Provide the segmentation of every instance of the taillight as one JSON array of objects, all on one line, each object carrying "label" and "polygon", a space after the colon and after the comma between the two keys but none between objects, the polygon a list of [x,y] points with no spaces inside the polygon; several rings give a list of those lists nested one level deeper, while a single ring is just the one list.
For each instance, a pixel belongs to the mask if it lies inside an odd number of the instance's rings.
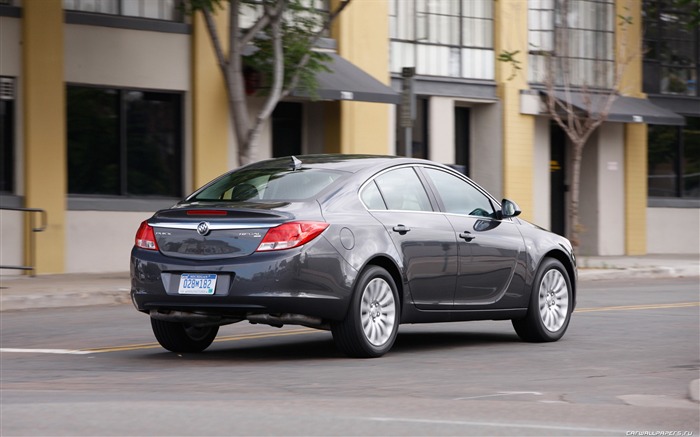
[{"label": "taillight", "polygon": [[265,236],[256,251],[269,251],[289,249],[300,246],[307,243],[315,238],[323,232],[330,224],[323,222],[290,222],[275,227],[268,230]]},{"label": "taillight", "polygon": [[158,250],[158,246],[155,237],[153,229],[145,220],[141,224],[136,234],[135,240],[135,244],[137,247],[149,250]]}]

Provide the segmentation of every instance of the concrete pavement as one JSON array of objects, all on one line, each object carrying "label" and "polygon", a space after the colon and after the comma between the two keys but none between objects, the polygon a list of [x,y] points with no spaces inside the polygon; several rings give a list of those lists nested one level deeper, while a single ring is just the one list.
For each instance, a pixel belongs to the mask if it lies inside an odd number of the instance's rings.
[{"label": "concrete pavement", "polygon": [[[0,276],[0,311],[60,307],[75,307],[82,306],[129,303],[130,280],[128,272],[121,273],[97,273],[26,276]],[[606,279],[700,277],[700,255],[647,255],[630,257],[579,257],[579,281],[589,281]]]}]

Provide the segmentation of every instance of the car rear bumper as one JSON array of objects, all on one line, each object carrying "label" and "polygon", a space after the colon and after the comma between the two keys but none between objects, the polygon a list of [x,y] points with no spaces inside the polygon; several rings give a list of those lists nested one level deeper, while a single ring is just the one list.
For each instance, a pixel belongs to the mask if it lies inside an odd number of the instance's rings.
[{"label": "car rear bumper", "polygon": [[[131,257],[131,297],[136,308],[143,312],[167,312],[174,311],[239,318],[254,314],[297,314],[329,320],[343,320],[347,311],[355,278],[358,273],[322,238],[313,244],[299,248],[275,252],[259,253],[244,257],[203,262],[167,257],[158,252],[134,248]],[[213,295],[185,295],[177,293],[182,273],[207,273],[218,275]]]}]

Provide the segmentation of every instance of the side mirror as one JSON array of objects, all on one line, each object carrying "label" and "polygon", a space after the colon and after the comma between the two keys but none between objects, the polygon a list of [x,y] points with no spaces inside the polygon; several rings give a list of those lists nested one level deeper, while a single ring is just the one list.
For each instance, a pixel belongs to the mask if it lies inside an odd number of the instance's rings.
[{"label": "side mirror", "polygon": [[518,216],[522,212],[518,205],[515,202],[508,199],[502,199],[501,214],[502,218],[509,218]]}]

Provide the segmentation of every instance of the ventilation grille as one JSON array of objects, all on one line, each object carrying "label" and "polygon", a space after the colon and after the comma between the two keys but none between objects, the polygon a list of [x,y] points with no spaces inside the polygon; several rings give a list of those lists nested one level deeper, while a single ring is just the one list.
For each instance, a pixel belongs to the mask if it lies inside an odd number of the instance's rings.
[{"label": "ventilation grille", "polygon": [[15,96],[14,90],[15,90],[14,82],[13,78],[0,77],[0,100],[14,100]]}]

